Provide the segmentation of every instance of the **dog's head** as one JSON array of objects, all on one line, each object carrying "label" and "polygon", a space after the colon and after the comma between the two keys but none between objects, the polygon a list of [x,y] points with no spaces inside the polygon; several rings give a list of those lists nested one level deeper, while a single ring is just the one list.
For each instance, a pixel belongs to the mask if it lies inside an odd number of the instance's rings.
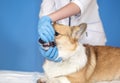
[{"label": "dog's head", "polygon": [[50,46],[57,46],[59,53],[59,55],[57,56],[62,57],[63,60],[68,59],[71,55],[72,57],[72,55],[76,49],[79,44],[77,43],[80,41],[77,41],[81,38],[87,27],[87,24],[85,23],[83,23],[77,26],[72,26],[72,27],[59,24],[53,24],[53,26],[55,30],[55,41],[46,43],[40,39],[39,40],[40,45],[44,48],[42,49],[48,50]]},{"label": "dog's head", "polygon": [[64,59],[68,58],[73,52],[74,51],[75,51],[78,45],[78,40],[81,38],[87,27],[87,24],[85,23],[83,23],[77,26],[71,26],[73,27],[57,24],[55,24],[53,25],[56,32],[55,37],[55,41],[59,51],[59,56],[63,58]]}]

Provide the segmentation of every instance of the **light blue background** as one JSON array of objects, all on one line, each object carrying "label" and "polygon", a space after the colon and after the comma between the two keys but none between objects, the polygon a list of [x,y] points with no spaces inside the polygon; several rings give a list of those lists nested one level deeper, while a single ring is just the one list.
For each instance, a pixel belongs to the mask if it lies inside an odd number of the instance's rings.
[{"label": "light blue background", "polygon": [[[41,0],[0,0],[0,70],[8,70],[27,71],[37,71],[42,72],[42,67],[43,57],[40,56],[38,49],[38,45],[37,38],[38,40],[37,27],[38,17]],[[108,38],[107,45],[115,46],[120,47],[120,5],[120,0],[98,0],[100,8],[100,15],[102,19],[107,37]]]}]

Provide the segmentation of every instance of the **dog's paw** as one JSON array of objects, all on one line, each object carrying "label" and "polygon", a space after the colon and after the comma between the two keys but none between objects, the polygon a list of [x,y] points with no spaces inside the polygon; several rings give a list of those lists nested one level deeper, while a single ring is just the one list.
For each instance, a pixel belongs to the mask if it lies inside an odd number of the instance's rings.
[{"label": "dog's paw", "polygon": [[49,79],[45,82],[48,83],[60,83],[60,81],[59,80],[55,78],[50,78],[52,79]]},{"label": "dog's paw", "polygon": [[42,82],[40,78],[38,81],[37,79],[37,83],[45,83],[43,80]]},{"label": "dog's paw", "polygon": [[37,83],[48,83],[46,81],[48,80],[45,78],[41,78],[37,80]]},{"label": "dog's paw", "polygon": [[38,78],[37,83],[46,83],[40,79],[39,80]]},{"label": "dog's paw", "polygon": [[59,79],[55,78],[51,78],[49,79],[45,78],[41,78],[37,80],[37,83],[61,83]]}]

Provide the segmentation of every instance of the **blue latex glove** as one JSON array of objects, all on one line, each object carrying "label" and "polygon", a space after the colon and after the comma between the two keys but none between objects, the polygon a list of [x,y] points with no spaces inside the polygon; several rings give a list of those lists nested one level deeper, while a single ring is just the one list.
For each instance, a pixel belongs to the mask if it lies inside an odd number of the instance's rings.
[{"label": "blue latex glove", "polygon": [[43,46],[40,46],[40,54],[46,58],[47,59],[51,61],[58,62],[62,61],[62,58],[60,57],[58,57],[58,50],[56,46],[55,47],[51,47],[47,50],[45,50],[41,47]]},{"label": "blue latex glove", "polygon": [[52,25],[52,21],[50,17],[48,16],[43,16],[40,20],[39,18],[38,28],[38,32],[39,36],[43,41],[48,42],[54,41],[54,36],[55,32],[53,26]]},{"label": "blue latex glove", "polygon": [[[43,16],[39,21],[38,26],[38,30],[39,38],[45,42],[50,42],[54,41],[54,36],[55,32],[53,26],[52,27],[52,22],[49,16]],[[41,55],[48,59],[49,60],[57,62],[60,62],[62,60],[59,56],[58,58],[58,50],[56,46],[55,47],[51,47],[47,50],[44,50],[40,44],[40,51]]]}]

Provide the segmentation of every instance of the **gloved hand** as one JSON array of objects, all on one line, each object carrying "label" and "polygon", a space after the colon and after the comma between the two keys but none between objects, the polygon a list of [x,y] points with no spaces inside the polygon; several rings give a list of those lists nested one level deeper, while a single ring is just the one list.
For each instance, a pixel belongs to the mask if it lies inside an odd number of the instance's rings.
[{"label": "gloved hand", "polygon": [[48,42],[54,41],[54,36],[55,32],[53,26],[52,25],[52,21],[50,17],[48,16],[44,16],[39,20],[38,27],[38,32],[39,36],[43,41]]},{"label": "gloved hand", "polygon": [[40,46],[40,54],[46,58],[51,61],[58,62],[62,61],[62,58],[60,57],[58,57],[58,50],[56,46],[55,47],[51,47],[47,50],[45,50],[41,47],[43,46]]},{"label": "gloved hand", "polygon": [[[54,29],[52,25],[52,21],[49,16],[43,16],[39,21],[38,26],[38,30],[39,38],[45,42],[50,42],[54,41],[54,37],[55,33]],[[41,55],[48,59],[49,60],[57,62],[60,62],[62,60],[59,56],[58,58],[58,50],[56,46],[55,47],[51,47],[47,50],[44,50],[40,44],[40,51]]]}]

